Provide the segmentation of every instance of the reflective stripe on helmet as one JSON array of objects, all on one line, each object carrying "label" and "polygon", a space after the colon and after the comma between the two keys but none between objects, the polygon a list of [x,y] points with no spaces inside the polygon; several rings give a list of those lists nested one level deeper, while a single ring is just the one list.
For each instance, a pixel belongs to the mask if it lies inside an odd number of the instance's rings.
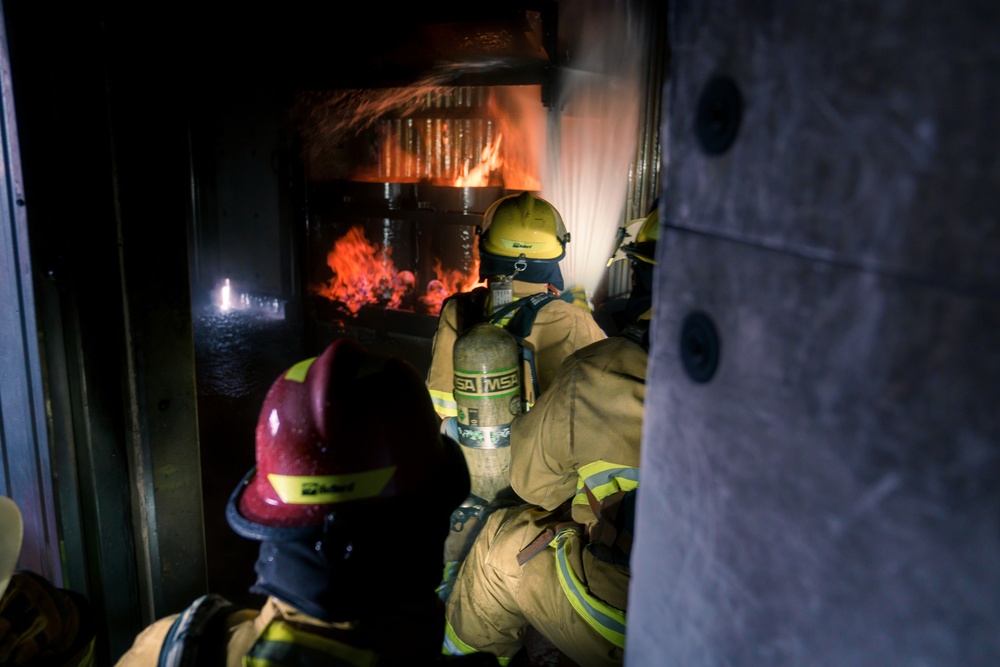
[{"label": "reflective stripe on helmet", "polygon": [[314,667],[327,666],[332,664],[355,667],[372,667],[378,662],[378,654],[371,650],[357,648],[336,640],[309,633],[298,629],[285,622],[275,620],[269,624],[243,659],[243,664],[249,667],[271,667],[294,666]]},{"label": "reflective stripe on helmet", "polygon": [[284,379],[301,383],[305,381],[309,369],[318,357],[313,357],[299,362],[292,366],[284,375]]},{"label": "reflective stripe on helmet", "polygon": [[630,491],[637,488],[639,481],[639,468],[601,461],[597,461],[581,467],[578,471],[579,477],[577,488],[573,501],[574,505],[582,504],[588,506],[587,488],[598,502],[620,491]]},{"label": "reflective stripe on helmet", "polygon": [[378,496],[383,490],[395,471],[395,465],[374,470],[348,474],[313,476],[294,476],[271,473],[266,477],[283,503],[290,504],[323,504],[357,500]]},{"label": "reflective stripe on helmet", "polygon": [[626,613],[602,601],[590,594],[586,586],[579,578],[569,563],[568,550],[573,537],[579,538],[579,532],[574,528],[567,528],[558,533],[550,544],[555,548],[559,580],[562,588],[572,606],[584,621],[611,643],[620,648],[625,648]]},{"label": "reflective stripe on helmet", "polygon": [[557,255],[562,253],[562,245],[557,241],[546,239],[521,239],[499,238],[495,240],[506,250],[509,251],[509,256],[517,256],[518,254],[547,257],[551,255]]}]

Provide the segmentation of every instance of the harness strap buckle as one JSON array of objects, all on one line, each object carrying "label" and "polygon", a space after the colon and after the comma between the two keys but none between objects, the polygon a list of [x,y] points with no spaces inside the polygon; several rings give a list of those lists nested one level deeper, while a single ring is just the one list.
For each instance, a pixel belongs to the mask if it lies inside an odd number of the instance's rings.
[{"label": "harness strap buckle", "polygon": [[528,561],[546,549],[557,536],[566,530],[572,530],[581,534],[584,533],[583,527],[575,522],[570,521],[559,523],[549,527],[544,530],[517,554],[516,558],[519,566],[522,566]]}]

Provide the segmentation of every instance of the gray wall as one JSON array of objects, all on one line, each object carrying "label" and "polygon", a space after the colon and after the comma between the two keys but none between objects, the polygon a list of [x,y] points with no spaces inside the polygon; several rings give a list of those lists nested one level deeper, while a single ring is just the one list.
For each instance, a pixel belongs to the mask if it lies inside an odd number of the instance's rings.
[{"label": "gray wall", "polygon": [[[871,1],[828,3],[673,1],[670,20],[672,64],[665,100],[664,227],[658,258],[657,289],[627,654],[629,665],[796,665],[1000,665],[1000,260],[1000,127],[1000,6],[995,2]],[[693,310],[706,313],[718,334],[720,357],[714,376],[698,383],[684,368],[685,353],[704,372],[708,338],[681,336],[685,319]],[[738,108],[721,95],[699,112],[704,92],[715,75],[729,76],[741,94]],[[733,144],[723,141],[739,120]]]}]

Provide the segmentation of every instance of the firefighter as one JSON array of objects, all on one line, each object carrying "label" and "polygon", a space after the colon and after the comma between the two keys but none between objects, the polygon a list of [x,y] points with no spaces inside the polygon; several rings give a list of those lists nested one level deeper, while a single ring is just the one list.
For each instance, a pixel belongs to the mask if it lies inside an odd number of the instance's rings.
[{"label": "firefighter", "polygon": [[[570,236],[557,209],[544,199],[527,192],[503,196],[489,207],[478,230],[479,277],[488,285],[451,296],[444,302],[433,341],[427,384],[444,432],[459,442],[473,478],[473,492],[451,518],[452,529],[445,544],[443,576],[438,594],[446,601],[457,569],[489,512],[496,507],[518,501],[508,490],[509,423],[471,423],[469,411],[460,406],[455,392],[456,382],[470,379],[461,373],[474,369],[479,374],[502,382],[512,365],[521,369],[518,389],[521,399],[510,409],[475,410],[481,418],[486,413],[512,417],[530,408],[537,396],[545,391],[563,360],[574,351],[606,336],[577,290],[565,291],[560,266]],[[502,368],[488,369],[463,351],[480,349],[487,358],[500,360],[508,345],[489,332],[484,322],[503,328],[516,345],[514,362],[501,362]],[[455,354],[463,355],[462,368],[455,368]],[[476,441],[489,437],[500,440],[482,445]]]},{"label": "firefighter", "polygon": [[659,235],[658,213],[655,207],[643,222],[634,242],[621,244],[620,251],[632,264],[632,283],[626,311],[631,319],[620,335],[593,343],[570,356],[532,410],[514,420],[511,431],[510,483],[516,494],[528,504],[491,513],[460,569],[447,602],[445,651],[456,656],[482,651],[496,654],[503,664],[521,650],[528,629],[539,633],[579,665],[614,665],[623,663],[634,508],[638,480],[656,241]]},{"label": "firefighter", "polygon": [[434,591],[440,571],[440,551],[450,513],[469,493],[469,481],[463,458],[454,442],[442,436],[423,379],[406,361],[370,353],[351,339],[340,339],[328,346],[320,356],[297,363],[277,378],[264,399],[256,431],[256,463],[236,488],[227,507],[227,521],[238,535],[260,542],[256,581],[249,591],[267,596],[262,608],[240,609],[218,595],[204,595],[182,612],[161,619],[144,629],[118,663],[119,667],[194,664],[236,665],[245,664],[292,665],[308,664],[391,665],[441,661],[442,604]]},{"label": "firefighter", "polygon": [[90,667],[95,664],[96,629],[90,604],[84,596],[71,590],[58,588],[47,579],[36,573],[25,569],[15,569],[20,552],[23,535],[23,525],[20,510],[11,498],[0,496],[0,665],[44,665],[48,667]]},{"label": "firefighter", "polygon": [[477,323],[488,320],[509,301],[513,302],[496,323],[524,327],[512,331],[519,343],[534,355],[535,378],[524,378],[527,408],[533,401],[532,391],[544,392],[562,360],[572,352],[605,336],[578,291],[566,291],[559,265],[570,237],[559,212],[547,201],[528,192],[503,196],[489,207],[478,230],[479,278],[488,285],[454,295],[444,301],[432,345],[432,355],[427,381],[436,412],[442,420],[457,416],[457,407],[453,394],[453,368],[452,353],[457,337]]}]

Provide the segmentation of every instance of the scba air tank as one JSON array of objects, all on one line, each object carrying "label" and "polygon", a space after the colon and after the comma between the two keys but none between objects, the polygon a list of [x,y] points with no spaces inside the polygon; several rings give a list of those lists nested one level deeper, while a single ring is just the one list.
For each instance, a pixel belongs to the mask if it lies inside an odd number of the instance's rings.
[{"label": "scba air tank", "polygon": [[521,411],[523,402],[518,344],[512,334],[492,324],[480,322],[459,336],[453,348],[454,386],[453,394],[456,402],[459,443],[466,458],[470,476],[472,493],[488,501],[494,499],[499,491],[509,486],[510,440],[510,427],[513,420]]}]

